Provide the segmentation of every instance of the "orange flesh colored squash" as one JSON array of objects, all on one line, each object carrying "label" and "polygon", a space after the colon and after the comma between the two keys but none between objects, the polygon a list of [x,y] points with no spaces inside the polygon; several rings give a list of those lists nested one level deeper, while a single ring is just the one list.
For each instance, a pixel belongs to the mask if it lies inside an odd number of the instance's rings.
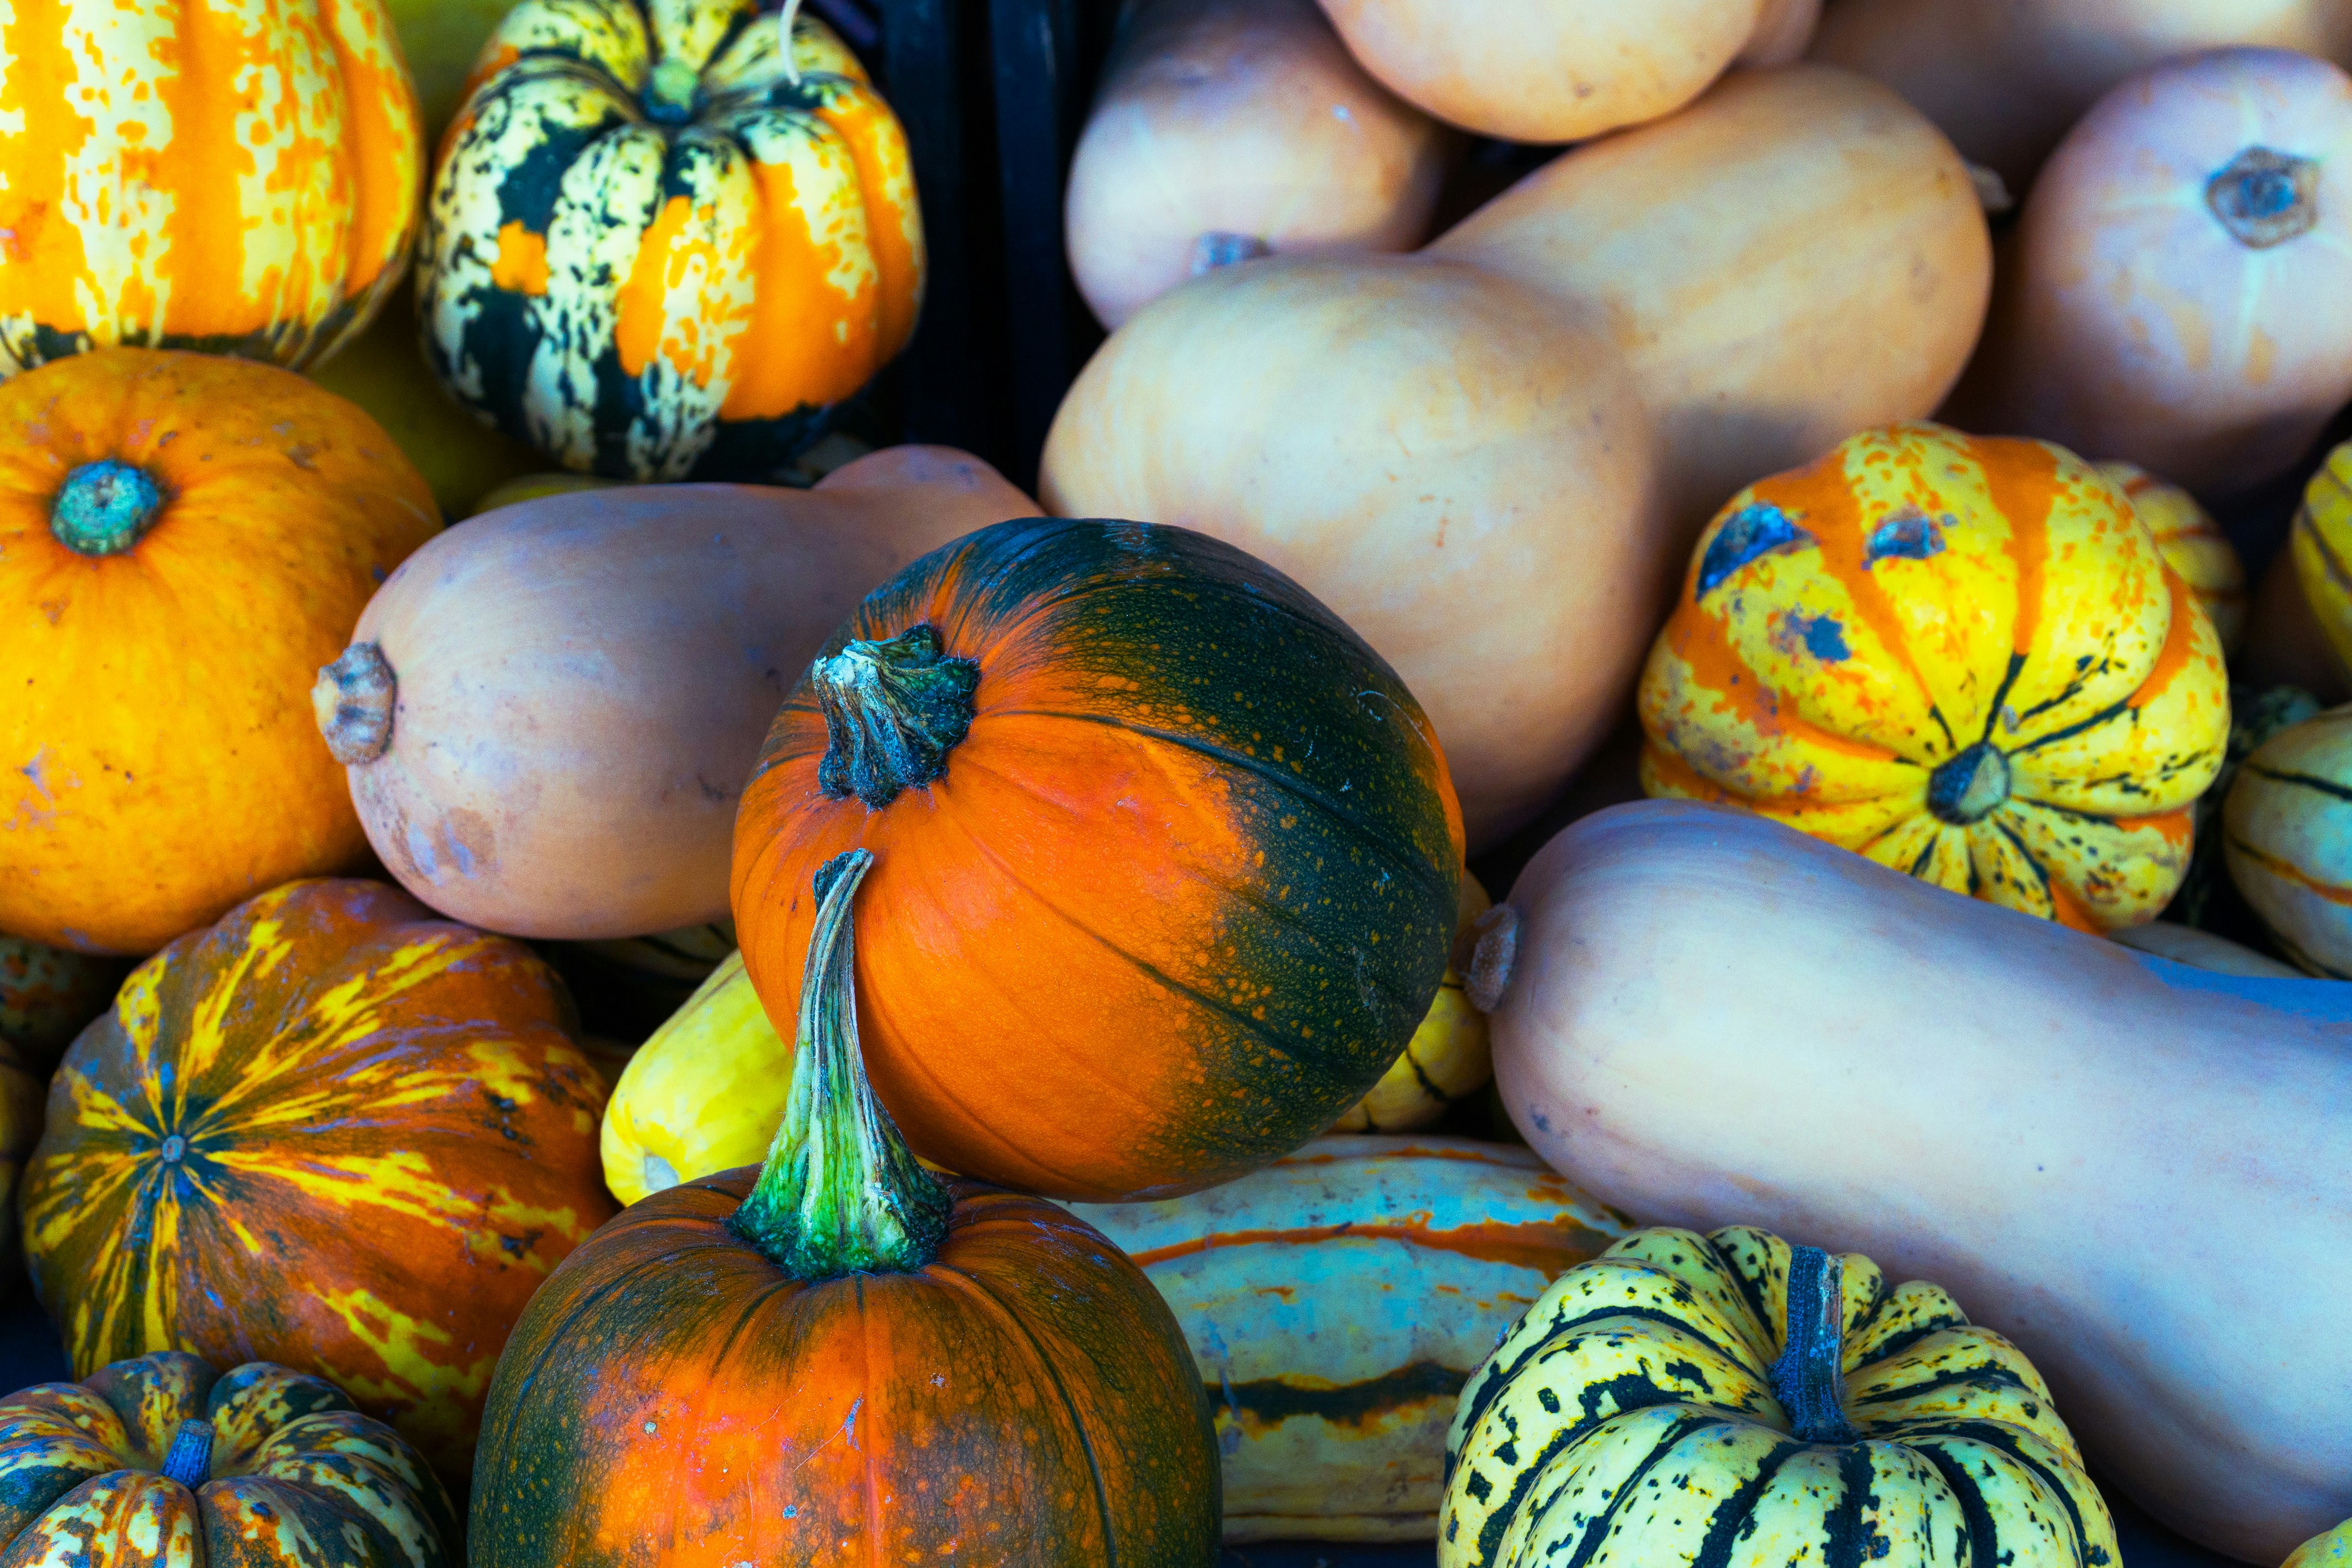
[{"label": "orange flesh colored squash", "polygon": [[1066,203],[1066,237],[1075,279],[1097,318],[1113,329],[1153,298],[1208,268],[1261,254],[1409,250],[1423,241],[1455,137],[1364,75],[1311,0],[1154,0],[1133,16],[1107,69],[1071,166]]},{"label": "orange flesh colored squash", "polygon": [[1683,543],[1740,485],[1811,459],[1859,428],[1931,414],[1960,374],[1981,327],[1991,282],[1991,250],[1983,210],[1967,167],[1934,127],[1886,88],[1841,70],[1806,65],[1735,73],[1675,117],[1574,150],[1536,171],[1431,244],[1429,254],[1469,263],[1538,288],[1596,328],[1622,354],[1671,453],[1671,503]]},{"label": "orange flesh colored squash", "polygon": [[1635,6],[1615,0],[1321,0],[1325,10],[1363,67],[1400,96],[1446,121],[1486,135],[1526,142],[1575,142],[1670,114],[1696,97],[1734,61],[1755,53],[1770,59],[1800,54],[1818,12],[1818,0],[1646,0]]},{"label": "orange flesh colored squash", "polygon": [[1514,1122],[1548,1163],[1587,1192],[1653,1222],[1703,1229],[1736,1219],[1868,1252],[1895,1277],[1933,1277],[2030,1356],[2101,1473],[2173,1529],[2232,1557],[2269,1563],[2352,1511],[2352,1426],[2343,1419],[2352,1342],[2342,1331],[2352,1280],[2343,1218],[2352,1208],[2352,1016],[2338,983],[2210,976],[1934,889],[1757,817],[1679,802],[1618,806],[1576,824],[1538,854],[1511,891],[1517,949],[1491,1016],[1499,1089]]},{"label": "orange flesh colored squash", "polygon": [[1430,716],[1453,771],[1472,851],[1498,841],[1544,805],[1615,721],[1664,593],[1670,547],[1658,509],[1659,458],[1652,429],[1614,354],[1528,289],[1465,266],[1415,258],[1275,258],[1210,273],[1152,302],[1097,351],[1064,400],[1043,453],[1041,499],[1058,515],[1142,518],[1212,533],[1277,568],[1336,612],[1397,671]]},{"label": "orange flesh colored squash", "polygon": [[2352,292],[2352,77],[2330,63],[2282,49],[2221,50],[2158,65],[2117,85],[2067,134],[2026,199],[1979,357],[1950,405],[1949,416],[1972,428],[2020,431],[2148,468],[2200,495],[2234,493],[2276,475],[2298,461],[2352,394],[2352,312],[2337,307]]}]

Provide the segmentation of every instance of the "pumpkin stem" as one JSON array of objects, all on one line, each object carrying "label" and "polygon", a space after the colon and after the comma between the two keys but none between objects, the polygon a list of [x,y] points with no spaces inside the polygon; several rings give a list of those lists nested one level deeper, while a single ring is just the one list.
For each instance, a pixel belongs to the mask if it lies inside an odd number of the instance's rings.
[{"label": "pumpkin stem", "polygon": [[802,0],[784,0],[777,14],[778,42],[783,73],[788,83],[797,89],[802,83],[802,74],[798,67],[793,42],[793,32]]},{"label": "pumpkin stem", "polygon": [[163,1462],[162,1475],[193,1490],[208,1480],[214,1430],[209,1420],[192,1418],[181,1421]]},{"label": "pumpkin stem", "polygon": [[1927,805],[1932,815],[1948,825],[1966,826],[1982,819],[2009,797],[2012,783],[2011,767],[2005,754],[1989,742],[1978,742],[1955,755],[1932,772],[1928,782]]},{"label": "pumpkin stem", "polygon": [[2318,219],[2317,191],[2320,166],[2315,161],[2250,145],[2209,179],[2204,192],[2210,208],[2238,242],[2250,248],[2263,249],[2299,237],[2315,226]]},{"label": "pumpkin stem", "polygon": [[382,756],[389,746],[397,696],[397,679],[377,644],[355,643],[331,663],[320,668],[311,694],[315,719],[335,761],[347,766],[362,765]]},{"label": "pumpkin stem", "polygon": [[1843,1414],[1843,1300],[1842,1259],[1817,1247],[1794,1247],[1790,1265],[1783,1352],[1769,1370],[1774,1395],[1790,1419],[1793,1436],[1807,1443],[1847,1443],[1860,1436]]},{"label": "pumpkin stem", "polygon": [[875,858],[868,850],[852,849],[824,863],[814,879],[817,904],[804,971],[797,1026],[793,1085],[784,1115],[752,1191],[727,1222],[734,1233],[790,1275],[811,1282],[866,1272],[908,1272],[935,1258],[946,1230],[951,1200],[940,1184],[919,1163],[873,1092],[863,1064],[856,1017],[851,899]]},{"label": "pumpkin stem", "polygon": [[154,479],[141,468],[111,460],[100,460],[79,465],[68,475],[51,504],[50,523],[53,535],[68,548],[86,556],[105,556],[129,551],[154,524],[165,498]]},{"label": "pumpkin stem", "polygon": [[971,659],[946,657],[937,630],[925,624],[887,640],[851,640],[835,655],[816,659],[810,675],[827,727],[827,746],[817,773],[820,789],[831,799],[854,795],[872,809],[888,805],[906,787],[927,784],[945,773],[948,753],[964,738],[972,721],[980,667]]},{"label": "pumpkin stem", "polygon": [[1466,966],[1457,966],[1465,977],[1465,993],[1472,1005],[1482,1013],[1493,1013],[1507,989],[1515,969],[1519,922],[1519,913],[1507,902],[1492,906],[1474,921],[1470,934],[1475,938]]}]

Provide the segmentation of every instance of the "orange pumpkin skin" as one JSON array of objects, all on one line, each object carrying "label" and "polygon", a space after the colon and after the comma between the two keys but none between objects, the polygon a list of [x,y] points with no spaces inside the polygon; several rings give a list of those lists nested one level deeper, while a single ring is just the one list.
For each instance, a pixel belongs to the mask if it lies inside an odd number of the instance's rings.
[{"label": "orange pumpkin skin", "polygon": [[614,1210],[602,1185],[595,1131],[606,1091],[567,1033],[569,1005],[543,964],[519,943],[436,919],[404,893],[375,882],[329,879],[290,884],[247,902],[214,927],[186,935],[133,972],[110,1015],[84,1032],[52,1080],[46,1131],[26,1173],[23,1215],[33,1279],[79,1373],[152,1350],[185,1350],[221,1365],[264,1359],[328,1378],[416,1446],[453,1486],[464,1481],[490,1371],[522,1304],[565,1254]]},{"label": "orange pumpkin skin", "polygon": [[[84,952],[144,954],[278,882],[349,867],[366,848],[339,768],[320,747],[305,695],[318,668],[336,657],[375,585],[440,524],[429,489],[387,436],[358,409],[289,373],[232,359],[143,350],[114,350],[70,358],[0,384],[0,931]],[[121,463],[162,492],[143,531],[121,547],[84,553],[59,535],[60,501],[99,462]]]},{"label": "orange pumpkin skin", "polygon": [[[1092,521],[1035,520],[987,528],[918,561],[867,597],[820,655],[813,675],[849,647],[934,627],[945,658],[977,664],[969,729],[945,755],[945,773],[877,806],[827,784],[828,732],[818,688],[805,676],[777,716],[737,816],[731,899],[747,970],[772,1021],[796,1017],[818,866],[859,845],[879,860],[862,891],[856,973],[866,1061],[875,1088],[915,1152],[950,1170],[1048,1195],[1113,1201],[1194,1191],[1269,1162],[1326,1128],[1381,1077],[1419,1026],[1442,980],[1454,921],[1463,830],[1444,761],[1414,700],[1380,658],[1295,584],[1235,549],[1188,530]],[[1006,1095],[1012,1064],[1050,1093]]]},{"label": "orange pumpkin skin", "polygon": [[769,1261],[727,1226],[760,1172],[747,1166],[643,1198],[563,1264],[526,1310],[494,1382],[475,1479],[470,1532],[473,1568],[631,1562],[669,1568],[726,1568],[740,1563],[858,1564],[917,1561],[908,1548],[959,1538],[966,1552],[924,1562],[1205,1568],[1217,1557],[1219,1483],[1210,1412],[1179,1327],[1141,1271],[1090,1226],[1045,1201],[957,1181],[945,1244],[923,1268],[803,1283]]}]

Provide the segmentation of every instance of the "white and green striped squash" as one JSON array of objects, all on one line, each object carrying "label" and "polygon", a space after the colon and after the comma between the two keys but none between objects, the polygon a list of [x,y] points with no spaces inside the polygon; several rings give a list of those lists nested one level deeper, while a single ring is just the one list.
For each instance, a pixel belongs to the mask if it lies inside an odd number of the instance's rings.
[{"label": "white and green striped squash", "polygon": [[1068,1205],[1139,1261],[1182,1324],[1208,1393],[1223,1456],[1224,1539],[1230,1542],[1283,1539],[1426,1542],[1435,1534],[1444,1434],[1467,1375],[1557,1273],[1597,1254],[1633,1223],[1551,1173],[1525,1148],[1451,1137],[1343,1136],[1319,1138],[1263,1171],[1186,1197],[1136,1205]]},{"label": "white and green striped squash", "polygon": [[635,480],[776,479],[823,433],[829,411],[864,386],[911,335],[924,279],[923,238],[904,132],[850,51],[820,20],[759,11],[753,0],[520,0],[487,42],[436,163],[417,274],[425,355],[444,386],[476,415],[570,469]]},{"label": "white and green striped squash", "polygon": [[2006,1338],[1969,1321],[1941,1288],[1916,1280],[1891,1288],[1870,1258],[1796,1247],[1760,1230],[1735,1226],[1706,1236],[1666,1226],[1639,1231],[1558,1279],[1469,1382],[1449,1430],[1439,1568],[1653,1568],[1658,1564],[1806,1564],[1810,1568],[2121,1568],[2114,1524],[2038,1372]]},{"label": "white and green striped squash", "polygon": [[2352,705],[2328,710],[2274,733],[2248,756],[2232,779],[2222,809],[2223,852],[2231,880],[2270,929],[2282,951],[2311,974],[2352,980]]}]

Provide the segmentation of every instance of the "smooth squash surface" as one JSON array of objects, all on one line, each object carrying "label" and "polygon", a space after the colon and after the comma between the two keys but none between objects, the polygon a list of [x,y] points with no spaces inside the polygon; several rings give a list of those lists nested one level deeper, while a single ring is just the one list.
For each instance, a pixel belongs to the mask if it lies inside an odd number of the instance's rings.
[{"label": "smooth squash surface", "polygon": [[2275,733],[2245,759],[2231,786],[2221,818],[2230,877],[2291,958],[2309,973],[2339,980],[2352,978],[2352,709],[2338,708]]}]

